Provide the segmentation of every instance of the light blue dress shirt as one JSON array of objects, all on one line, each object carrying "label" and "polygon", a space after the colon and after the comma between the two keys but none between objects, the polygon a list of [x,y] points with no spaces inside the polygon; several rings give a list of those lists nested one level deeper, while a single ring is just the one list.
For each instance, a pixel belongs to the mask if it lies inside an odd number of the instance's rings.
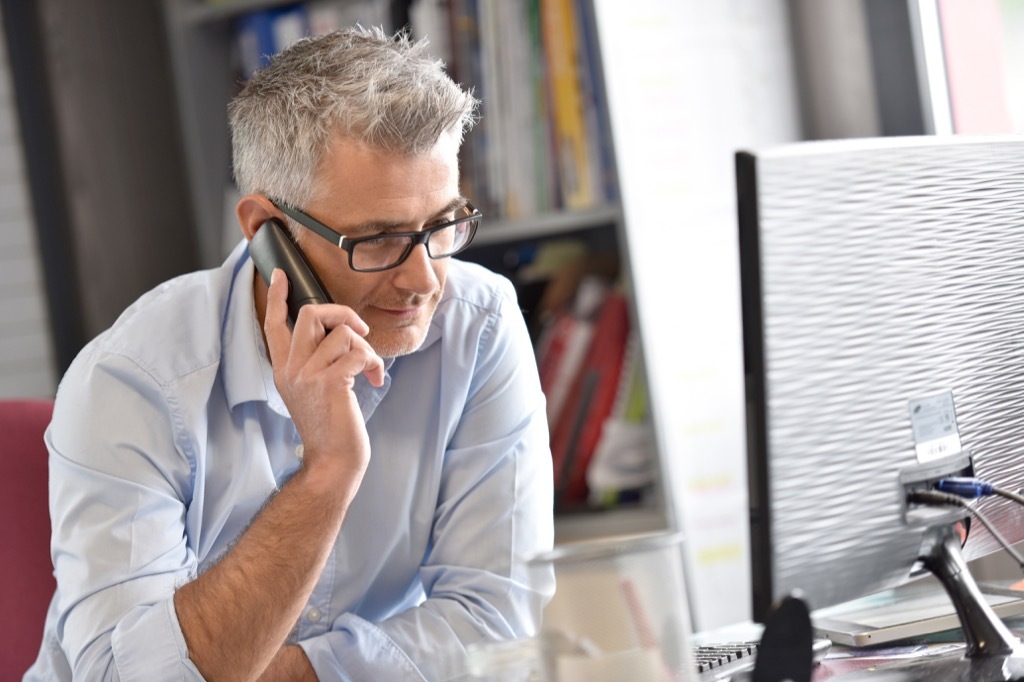
[{"label": "light blue dress shirt", "polygon": [[[52,555],[59,587],[49,609],[40,656],[25,680],[201,680],[189,658],[173,605],[173,593],[227,552],[268,498],[301,465],[298,434],[274,384],[253,302],[253,266],[243,241],[220,268],[175,278],[146,294],[81,352],[61,381],[47,441],[50,452],[50,508],[53,521]],[[442,300],[420,350],[389,362],[384,387],[375,389],[361,376],[356,389],[372,445],[371,461],[330,557],[291,638],[303,647],[321,680],[445,680],[458,674],[467,644],[487,638],[516,638],[534,635],[543,601],[553,592],[553,577],[530,573],[523,560],[552,545],[552,475],[544,404],[528,334],[510,282],[478,266],[452,260]]]}]

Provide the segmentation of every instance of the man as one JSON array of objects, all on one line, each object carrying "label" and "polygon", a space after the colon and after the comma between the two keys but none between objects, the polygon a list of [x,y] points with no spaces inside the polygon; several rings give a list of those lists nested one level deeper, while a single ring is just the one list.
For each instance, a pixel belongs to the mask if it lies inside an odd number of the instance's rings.
[{"label": "man", "polygon": [[[459,191],[457,152],[477,106],[425,53],[423,44],[362,29],[299,42],[253,78],[230,106],[239,224],[248,241],[273,218],[284,223],[335,303],[304,306],[291,327],[286,304],[288,277],[276,269],[269,288],[255,271],[244,241],[219,269],[178,277],[142,297],[80,354],[61,382],[47,443],[51,453],[52,546],[58,589],[50,608],[40,657],[26,679],[447,679],[458,672],[466,647],[473,642],[531,636],[552,577],[531,575],[522,560],[552,545],[551,476],[543,400],[525,325],[508,281],[448,256],[470,240],[479,216]],[[328,242],[331,229],[346,238]]]}]

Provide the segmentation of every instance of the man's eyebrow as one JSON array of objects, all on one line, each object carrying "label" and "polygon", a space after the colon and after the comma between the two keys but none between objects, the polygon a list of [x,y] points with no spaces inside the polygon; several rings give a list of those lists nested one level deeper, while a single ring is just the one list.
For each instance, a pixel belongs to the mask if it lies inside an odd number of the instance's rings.
[{"label": "man's eyebrow", "polygon": [[[369,220],[339,231],[348,236],[377,234],[381,233],[401,231],[408,231],[408,223],[399,221]],[[464,207],[468,204],[468,199],[460,195],[450,201],[431,218],[424,224],[429,225]]]},{"label": "man's eyebrow", "polygon": [[467,198],[461,195],[451,200],[445,207],[436,214],[435,219],[439,219],[464,207],[469,203]]}]

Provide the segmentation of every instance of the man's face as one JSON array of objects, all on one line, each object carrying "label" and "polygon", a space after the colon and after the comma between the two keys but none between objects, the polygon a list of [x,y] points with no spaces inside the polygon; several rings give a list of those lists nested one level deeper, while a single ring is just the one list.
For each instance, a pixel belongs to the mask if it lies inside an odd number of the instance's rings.
[{"label": "man's face", "polygon": [[[403,156],[378,151],[348,138],[338,137],[322,165],[318,179],[327,189],[327,196],[302,208],[305,212],[349,238],[392,232],[420,231],[453,218],[452,203],[459,198],[457,157],[459,141],[446,133],[429,153],[416,156]],[[445,284],[448,259],[431,260],[424,245],[418,245],[401,265],[386,271],[367,273],[350,270],[347,252],[308,231],[302,229],[299,244],[334,301],[352,308],[369,326],[368,342],[383,357],[399,356],[416,350],[423,341]]]}]

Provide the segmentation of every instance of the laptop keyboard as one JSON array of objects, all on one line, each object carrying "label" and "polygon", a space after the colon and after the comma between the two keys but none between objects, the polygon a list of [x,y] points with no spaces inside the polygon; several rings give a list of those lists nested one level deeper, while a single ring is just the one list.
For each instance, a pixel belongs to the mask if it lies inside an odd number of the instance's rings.
[{"label": "laptop keyboard", "polygon": [[752,668],[755,660],[758,642],[732,642],[693,646],[693,657],[700,680],[712,680]]},{"label": "laptop keyboard", "polygon": [[[693,657],[697,670],[699,682],[707,682],[724,679],[742,672],[753,669],[759,644],[757,640],[697,645],[692,648]],[[812,646],[812,660],[815,665],[825,658],[831,649],[832,642],[827,638],[815,637]]]}]

